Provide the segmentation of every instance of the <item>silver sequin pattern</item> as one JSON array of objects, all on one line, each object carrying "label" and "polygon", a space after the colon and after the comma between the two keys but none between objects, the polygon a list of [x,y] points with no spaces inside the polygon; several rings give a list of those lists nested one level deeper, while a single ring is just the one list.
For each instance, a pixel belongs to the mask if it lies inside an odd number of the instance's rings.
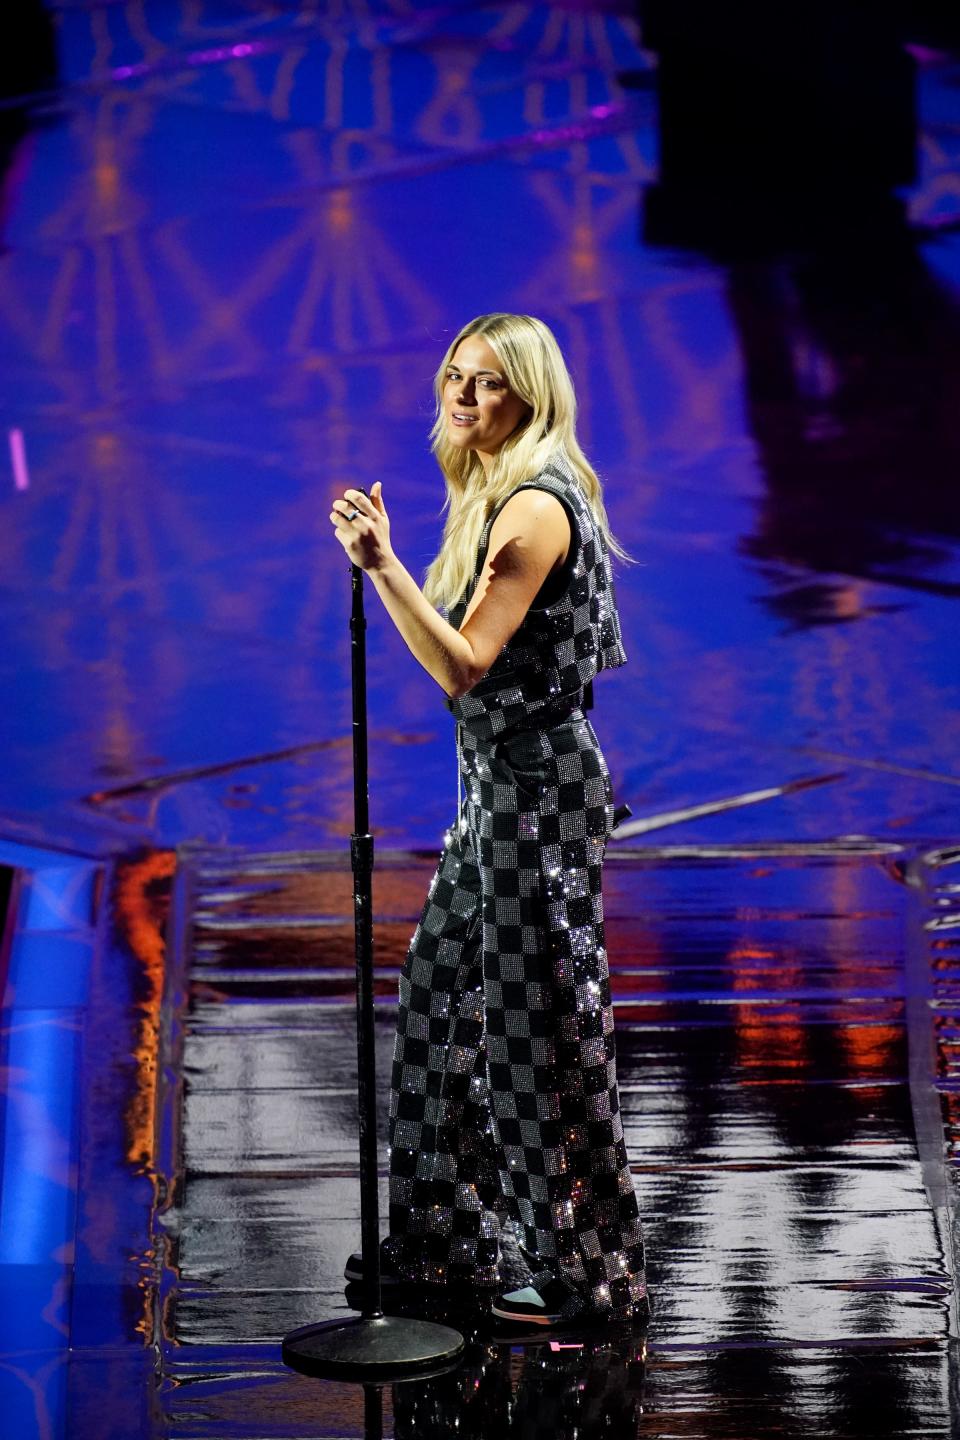
[{"label": "silver sequin pattern", "polygon": [[[446,702],[462,726],[478,735],[503,733],[518,725],[528,728],[532,722],[545,726],[572,704],[581,704],[584,690],[600,670],[615,668],[626,663],[607,542],[599,528],[564,456],[560,453],[540,475],[518,487],[548,490],[563,502],[571,522],[571,548],[568,558],[569,584],[555,603],[531,609],[481,681],[463,696]],[[482,533],[471,591],[450,613],[451,623],[460,626],[469,596],[484,566],[492,526],[509,496],[490,515]]]}]

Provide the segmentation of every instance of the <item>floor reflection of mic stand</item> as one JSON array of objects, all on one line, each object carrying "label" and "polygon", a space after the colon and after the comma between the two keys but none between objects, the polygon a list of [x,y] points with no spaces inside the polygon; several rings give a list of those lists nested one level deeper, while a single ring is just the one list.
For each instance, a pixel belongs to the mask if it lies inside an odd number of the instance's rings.
[{"label": "floor reflection of mic stand", "polygon": [[282,1356],[285,1363],[299,1372],[321,1377],[358,1380],[399,1379],[449,1365],[464,1349],[463,1335],[450,1327],[413,1318],[383,1315],[381,1291],[376,1117],[375,1039],[373,991],[372,904],[373,835],[369,833],[365,629],[362,569],[351,566],[352,587],[351,638],[353,718],[354,829],[351,839],[351,862],[354,878],[355,951],[356,955],[359,1132],[363,1292],[362,1314],[308,1325],[292,1331],[283,1339]]}]

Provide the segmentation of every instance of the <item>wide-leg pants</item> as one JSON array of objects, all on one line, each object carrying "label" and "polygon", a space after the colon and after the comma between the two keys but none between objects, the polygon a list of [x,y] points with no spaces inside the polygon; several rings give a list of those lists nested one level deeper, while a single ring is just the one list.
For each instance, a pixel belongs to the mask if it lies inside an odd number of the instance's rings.
[{"label": "wide-leg pants", "polygon": [[616,1075],[614,1025],[603,921],[601,867],[614,816],[610,779],[593,727],[579,710],[559,725],[486,740],[460,729],[458,750],[465,793],[457,823],[445,835],[444,847],[402,970],[390,1103],[389,1251],[392,1262],[411,1280],[496,1285],[500,1229],[511,1223],[532,1271],[551,1270],[595,1309],[625,1314],[645,1296],[644,1250],[639,1213],[625,1148]]}]

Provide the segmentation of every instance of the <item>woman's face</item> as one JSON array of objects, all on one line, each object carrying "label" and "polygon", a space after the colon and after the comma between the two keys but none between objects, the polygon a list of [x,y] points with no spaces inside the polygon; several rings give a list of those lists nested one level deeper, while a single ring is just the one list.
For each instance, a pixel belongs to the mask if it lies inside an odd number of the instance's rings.
[{"label": "woman's face", "polygon": [[464,449],[475,450],[486,469],[502,445],[528,413],[528,406],[508,387],[495,352],[482,337],[473,335],[461,341],[448,367],[443,385],[442,400],[448,442]]}]

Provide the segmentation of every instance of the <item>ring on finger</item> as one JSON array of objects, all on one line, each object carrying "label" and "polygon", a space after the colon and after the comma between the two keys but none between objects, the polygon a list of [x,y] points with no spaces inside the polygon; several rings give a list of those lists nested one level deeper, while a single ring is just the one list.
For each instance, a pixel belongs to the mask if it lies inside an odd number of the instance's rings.
[{"label": "ring on finger", "polygon": [[347,521],[351,521],[360,513],[359,509],[355,507],[349,512],[345,514],[345,518]]}]

